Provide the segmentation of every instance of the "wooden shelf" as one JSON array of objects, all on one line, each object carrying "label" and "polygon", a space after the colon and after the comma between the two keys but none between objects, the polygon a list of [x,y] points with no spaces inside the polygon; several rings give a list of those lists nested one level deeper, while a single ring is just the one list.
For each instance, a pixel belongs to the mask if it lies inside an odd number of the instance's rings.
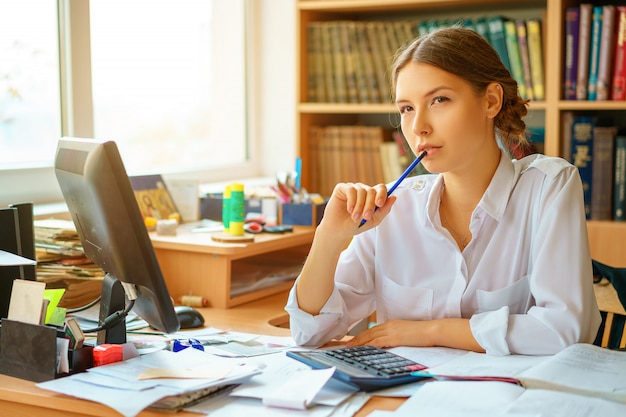
[{"label": "wooden shelf", "polygon": [[[247,291],[240,289],[242,279],[250,286],[254,285],[259,279],[301,266],[310,248],[314,233],[314,227],[294,226],[294,232],[282,234],[270,234],[264,233],[255,235],[255,242],[234,244],[215,242],[209,233],[195,233],[187,229],[181,229],[175,237],[162,236],[150,234],[159,263],[170,293],[175,299],[184,295],[192,295],[205,297],[212,307],[228,308],[290,289],[294,280],[286,280],[270,286]],[[257,275],[251,276],[251,271]]]}]

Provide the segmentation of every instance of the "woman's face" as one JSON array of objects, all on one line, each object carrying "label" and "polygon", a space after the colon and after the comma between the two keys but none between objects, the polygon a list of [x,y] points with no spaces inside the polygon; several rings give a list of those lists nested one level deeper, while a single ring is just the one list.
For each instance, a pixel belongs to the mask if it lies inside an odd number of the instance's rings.
[{"label": "woman's face", "polygon": [[493,119],[497,113],[493,109],[493,97],[490,98],[489,90],[495,93],[501,87],[495,83],[490,84],[485,95],[478,96],[467,82],[461,78],[431,65],[427,64],[411,62],[398,72],[396,84],[396,105],[401,115],[401,127],[404,135],[416,155],[427,149],[429,154],[423,160],[424,165],[430,172],[437,173],[455,171],[462,172],[475,166],[482,158],[474,158],[489,146],[496,146]]}]

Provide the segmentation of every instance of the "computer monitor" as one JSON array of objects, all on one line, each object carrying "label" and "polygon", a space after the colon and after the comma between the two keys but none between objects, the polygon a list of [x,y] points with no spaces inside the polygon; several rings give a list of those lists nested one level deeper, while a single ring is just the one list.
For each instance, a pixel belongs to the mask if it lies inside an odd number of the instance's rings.
[{"label": "computer monitor", "polygon": [[177,331],[180,325],[142,216],[122,160],[115,142],[92,139],[63,138],[58,141],[55,162],[55,173],[63,195],[81,241],[86,256],[105,271],[100,309],[100,327],[105,327],[98,332],[98,343],[122,343],[126,341],[125,320],[118,319],[129,306],[153,328],[168,333]]}]

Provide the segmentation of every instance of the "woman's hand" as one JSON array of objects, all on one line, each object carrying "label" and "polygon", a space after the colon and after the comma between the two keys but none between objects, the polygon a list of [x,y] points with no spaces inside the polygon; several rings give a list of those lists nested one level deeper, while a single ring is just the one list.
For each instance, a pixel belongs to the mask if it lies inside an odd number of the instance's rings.
[{"label": "woman's hand", "polygon": [[[335,233],[348,237],[377,226],[390,211],[395,201],[395,197],[387,197],[387,187],[383,184],[379,184],[373,187],[358,183],[341,183],[336,185],[325,209],[323,218],[320,226],[327,228]],[[363,227],[358,228],[364,218],[367,222]]]},{"label": "woman's hand", "polygon": [[441,346],[479,352],[485,351],[478,343],[472,334],[468,319],[462,318],[445,318],[436,320],[423,321],[407,320],[393,320],[377,325],[362,332],[347,342],[347,346],[353,346],[370,345],[378,347],[390,347],[405,346],[422,347]]}]

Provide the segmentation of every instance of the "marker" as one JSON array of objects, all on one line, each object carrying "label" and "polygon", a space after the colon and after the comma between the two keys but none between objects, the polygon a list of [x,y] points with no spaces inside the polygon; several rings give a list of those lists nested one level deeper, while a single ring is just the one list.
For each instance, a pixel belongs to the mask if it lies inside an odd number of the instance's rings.
[{"label": "marker", "polygon": [[[427,151],[423,151],[408,167],[403,173],[395,182],[387,192],[387,197],[389,197],[393,192],[400,184],[409,174],[420,162],[427,154]],[[358,227],[362,227],[368,220],[362,219]],[[377,206],[374,211],[375,213],[378,209]]]},{"label": "marker", "polygon": [[298,156],[295,161],[295,187],[297,192],[299,192],[301,187],[302,164],[302,159]]}]

